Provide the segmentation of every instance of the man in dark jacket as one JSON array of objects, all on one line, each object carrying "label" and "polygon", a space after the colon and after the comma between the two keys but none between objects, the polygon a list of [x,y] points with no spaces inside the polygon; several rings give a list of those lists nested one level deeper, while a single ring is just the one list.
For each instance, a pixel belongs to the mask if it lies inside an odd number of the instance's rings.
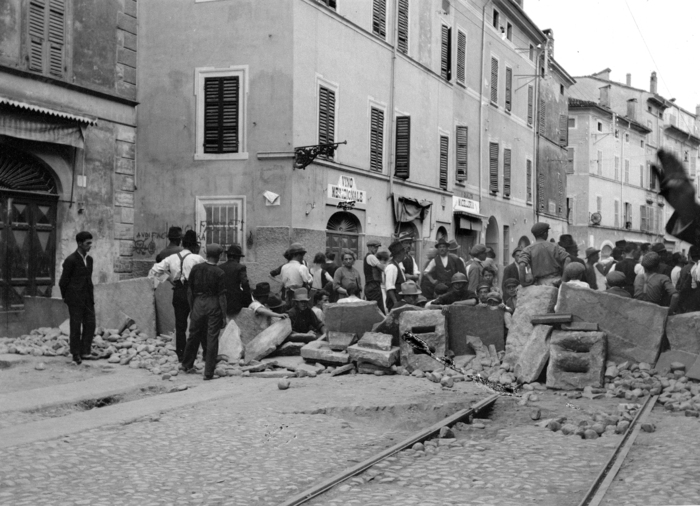
[{"label": "man in dark jacket", "polygon": [[634,283],[637,274],[635,270],[638,261],[635,259],[636,245],[632,243],[628,243],[624,248],[624,258],[615,265],[613,272],[619,272],[625,275],[626,281],[623,287],[631,296],[634,296]]},{"label": "man in dark jacket", "polygon": [[[585,274],[584,280],[588,283],[590,288],[594,290],[598,289],[596,274],[596,265],[600,258],[600,250],[593,247],[588,247],[585,252],[586,257]],[[606,271],[605,275],[608,273]]]},{"label": "man in dark jacket", "polygon": [[585,266],[585,261],[578,257],[579,248],[578,245],[570,234],[562,234],[558,243],[562,248],[564,248],[569,255],[571,262],[576,262],[581,264]]},{"label": "man in dark jacket", "polygon": [[91,276],[93,271],[93,259],[88,255],[93,243],[93,238],[90,232],[82,231],[76,235],[77,250],[66,258],[63,264],[63,268],[59,284],[63,300],[68,306],[70,322],[70,352],[75,363],[80,364],[83,359],[92,359],[91,350],[96,324],[94,301],[94,289]]},{"label": "man in dark jacket", "polygon": [[232,244],[227,251],[227,257],[228,261],[220,265],[219,268],[224,271],[225,276],[224,281],[226,289],[227,309],[227,317],[231,318],[238,314],[243,307],[248,307],[252,301],[246,266],[241,263],[240,259],[245,256],[242,252],[242,247],[238,244]]},{"label": "man in dark jacket", "polygon": [[160,262],[169,256],[173,254],[179,253],[183,249],[181,245],[182,237],[182,231],[181,227],[174,226],[170,227],[167,236],[169,242],[168,246],[159,252],[155,260],[156,264]]},{"label": "man in dark jacket", "polygon": [[519,281],[519,272],[518,261],[522,248],[517,246],[512,253],[513,262],[505,267],[503,273],[502,292],[506,295],[506,281],[511,280],[515,280]]}]

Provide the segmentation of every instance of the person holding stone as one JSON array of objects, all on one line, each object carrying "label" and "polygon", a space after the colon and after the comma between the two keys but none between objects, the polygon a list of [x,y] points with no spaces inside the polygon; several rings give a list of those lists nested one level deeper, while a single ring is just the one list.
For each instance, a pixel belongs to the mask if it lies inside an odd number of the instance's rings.
[{"label": "person holding stone", "polygon": [[678,303],[678,294],[669,277],[659,272],[660,259],[658,254],[654,252],[650,252],[645,255],[642,261],[645,272],[637,276],[635,280],[635,293],[634,298],[640,300],[650,302],[661,306],[665,306],[669,307],[668,316],[675,314]]},{"label": "person holding stone", "polygon": [[610,271],[606,276],[606,287],[607,285],[606,293],[620,296],[626,298],[631,298],[630,294],[626,288],[627,283],[627,279],[624,273],[619,271]]},{"label": "person holding stone", "polygon": [[519,259],[520,273],[520,279],[524,286],[531,284],[553,286],[559,286],[561,282],[561,276],[565,267],[572,261],[569,255],[561,246],[548,241],[549,224],[542,222],[534,224],[531,231],[536,241],[524,249]]}]

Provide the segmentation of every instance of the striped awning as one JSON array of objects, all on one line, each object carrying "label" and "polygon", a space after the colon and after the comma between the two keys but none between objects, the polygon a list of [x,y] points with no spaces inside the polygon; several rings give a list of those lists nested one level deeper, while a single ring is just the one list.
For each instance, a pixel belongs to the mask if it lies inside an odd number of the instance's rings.
[{"label": "striped awning", "polygon": [[61,111],[24,102],[15,100],[0,96],[0,104],[8,105],[14,107],[42,114],[44,114],[90,125],[96,125],[97,123],[96,119]]}]

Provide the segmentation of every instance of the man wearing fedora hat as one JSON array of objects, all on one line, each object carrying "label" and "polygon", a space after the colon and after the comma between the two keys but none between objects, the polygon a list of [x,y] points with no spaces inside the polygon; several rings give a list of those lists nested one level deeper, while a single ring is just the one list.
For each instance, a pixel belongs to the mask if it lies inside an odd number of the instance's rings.
[{"label": "man wearing fedora hat", "polygon": [[168,281],[173,285],[173,296],[172,301],[175,317],[176,352],[181,363],[183,359],[186,343],[187,320],[190,314],[190,306],[187,296],[187,283],[191,270],[194,266],[206,262],[198,253],[199,247],[196,234],[193,230],[188,230],[184,235],[182,243],[184,249],[177,253],[170,255],[153,266],[148,275],[149,279],[156,279],[156,284],[167,276]]},{"label": "man wearing fedora hat", "polygon": [[391,260],[385,269],[385,275],[386,307],[388,312],[394,308],[402,300],[399,289],[406,280],[404,275],[402,262],[405,255],[405,249],[402,243],[395,241],[389,247],[391,256]]},{"label": "man wearing fedora hat", "polygon": [[561,282],[561,277],[563,270],[572,260],[566,250],[557,244],[548,241],[549,224],[540,222],[533,225],[531,231],[536,241],[524,249],[518,261],[520,266],[520,281],[525,286],[533,283],[539,285],[559,286]]},{"label": "man wearing fedora hat", "polygon": [[381,244],[379,240],[373,239],[367,242],[368,252],[364,259],[363,268],[365,279],[365,296],[368,301],[376,301],[380,311],[385,312],[383,300],[383,296],[381,288],[383,273],[385,266],[377,259],[376,255]]},{"label": "man wearing fedora hat", "polygon": [[271,296],[270,284],[266,282],[259,282],[256,286],[252,293],[253,299],[248,307],[253,311],[256,317],[266,317],[283,319],[288,317],[284,310],[286,305],[277,296]]},{"label": "man wearing fedora hat", "polygon": [[227,250],[227,262],[218,266],[225,274],[225,280],[227,303],[227,317],[231,318],[238,314],[243,307],[247,307],[252,302],[249,283],[246,266],[241,263],[241,258],[245,256],[242,252],[242,247],[238,244],[231,244]]},{"label": "man wearing fedora hat", "polygon": [[[600,258],[600,250],[593,247],[590,247],[585,250],[586,261],[585,270],[585,277],[584,281],[588,283],[589,287],[594,290],[598,290],[598,287],[596,273],[596,265]],[[607,275],[606,271],[603,275]]]},{"label": "man wearing fedora hat", "polygon": [[173,254],[178,253],[184,248],[181,247],[182,235],[182,231],[181,227],[171,226],[168,231],[167,237],[170,243],[162,250],[158,254],[155,259],[156,263],[160,262],[169,256]]},{"label": "man wearing fedora hat", "polygon": [[414,241],[413,235],[408,232],[402,232],[399,236],[398,241],[404,246],[405,254],[402,262],[404,267],[404,275],[406,279],[411,280],[418,281],[420,276],[418,271],[419,267],[415,260],[411,254]]},{"label": "man wearing fedora hat", "polygon": [[407,305],[411,305],[419,307],[424,307],[427,302],[428,302],[426,298],[422,296],[422,293],[413,279],[405,282],[401,284],[401,289],[399,293],[402,299],[395,307],[401,307]]},{"label": "man wearing fedora hat", "polygon": [[424,273],[433,287],[440,283],[450,285],[453,274],[460,272],[466,275],[466,271],[463,263],[454,255],[449,255],[449,243],[444,237],[440,237],[436,243],[436,247],[438,254],[434,259],[430,261],[425,270]]},{"label": "man wearing fedora hat", "polygon": [[308,296],[308,290],[305,288],[298,288],[294,290],[293,301],[293,307],[286,312],[290,319],[293,332],[299,334],[307,334],[315,332],[317,336],[323,335],[325,331],[324,326],[310,307],[310,300]]},{"label": "man wearing fedora hat", "polygon": [[311,275],[307,266],[303,264],[304,257],[306,253],[306,249],[299,243],[293,243],[287,251],[290,261],[281,268],[281,279],[286,291],[287,304],[290,305],[294,294],[294,290],[304,287],[308,288],[313,281],[313,276]]}]

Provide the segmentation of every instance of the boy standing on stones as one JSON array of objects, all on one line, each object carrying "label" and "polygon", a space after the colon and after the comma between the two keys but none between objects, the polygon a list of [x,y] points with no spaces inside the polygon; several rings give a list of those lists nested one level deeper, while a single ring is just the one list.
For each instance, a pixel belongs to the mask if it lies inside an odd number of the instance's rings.
[{"label": "boy standing on stones", "polygon": [[[549,224],[541,222],[534,224],[531,230],[536,242],[524,248],[518,261],[520,266],[520,274],[519,278],[524,287],[530,284],[553,286],[559,286],[564,268],[570,263],[571,259],[567,251],[557,244],[548,241]],[[529,267],[530,272],[526,272]]]}]

